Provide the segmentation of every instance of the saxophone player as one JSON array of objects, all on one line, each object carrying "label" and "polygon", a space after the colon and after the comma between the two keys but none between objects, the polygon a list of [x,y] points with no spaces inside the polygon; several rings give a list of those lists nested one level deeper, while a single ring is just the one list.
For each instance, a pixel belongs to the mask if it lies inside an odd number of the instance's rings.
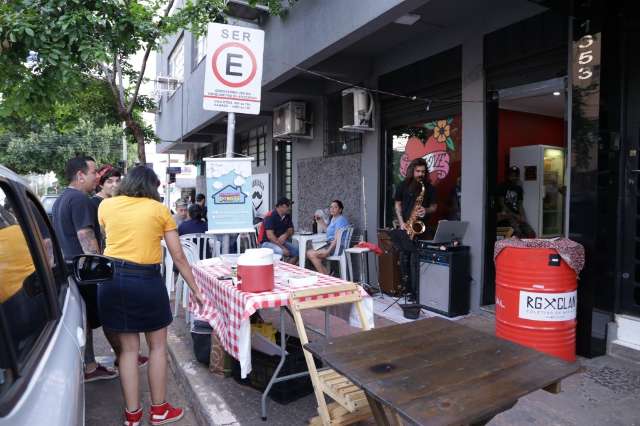
[{"label": "saxophone player", "polygon": [[419,239],[424,229],[420,232],[420,222],[425,224],[429,215],[435,212],[437,208],[435,188],[431,185],[427,176],[427,164],[424,158],[418,158],[411,161],[407,169],[406,177],[397,188],[394,196],[395,206],[395,213],[402,232],[395,233],[394,243],[399,250],[400,258],[400,267],[402,286],[415,300],[418,281],[418,262],[416,249],[413,239]]}]

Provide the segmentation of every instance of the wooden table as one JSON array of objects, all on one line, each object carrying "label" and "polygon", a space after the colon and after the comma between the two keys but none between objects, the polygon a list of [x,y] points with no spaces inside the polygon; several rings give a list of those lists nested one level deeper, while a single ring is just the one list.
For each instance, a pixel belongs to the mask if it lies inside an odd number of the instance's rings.
[{"label": "wooden table", "polygon": [[558,393],[560,380],[578,371],[580,365],[563,361],[488,334],[437,317],[336,338],[328,342],[322,339],[306,345],[307,349],[365,391],[378,425],[390,425],[383,406],[392,412],[391,425],[400,420],[406,424],[433,425],[484,424],[499,413],[512,407],[519,398],[540,389]]}]

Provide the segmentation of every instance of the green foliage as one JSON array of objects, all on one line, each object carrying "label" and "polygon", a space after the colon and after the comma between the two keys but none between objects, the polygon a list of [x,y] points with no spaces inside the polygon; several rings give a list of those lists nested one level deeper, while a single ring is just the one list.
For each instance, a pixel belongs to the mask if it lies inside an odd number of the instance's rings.
[{"label": "green foliage", "polygon": [[[115,117],[121,122],[126,122],[130,132],[138,144],[140,160],[144,161],[144,143],[154,139],[153,132],[142,124],[141,113],[155,108],[151,100],[139,96],[138,89],[146,62],[137,70],[131,60],[137,52],[145,52],[145,58],[169,36],[183,29],[201,36],[209,22],[222,22],[226,0],[186,0],[182,6],[168,14],[175,0],[6,0],[0,2],[0,89],[3,99],[0,103],[0,132],[4,129],[23,133],[43,125],[58,128],[62,134],[77,124],[73,117],[89,115],[94,104],[101,113],[94,116],[98,127]],[[82,90],[88,80],[101,80],[111,93],[104,93],[104,87],[98,87],[94,98],[86,91],[75,107],[70,99]],[[281,0],[250,0],[250,4],[266,4],[273,14],[282,16],[284,12]],[[111,104],[112,114],[102,114],[101,104]],[[126,90],[120,86],[119,74],[125,77]],[[20,125],[5,124],[15,120],[24,120]],[[124,97],[118,95],[122,90]]]},{"label": "green foliage", "polygon": [[55,172],[60,182],[64,182],[64,166],[67,160],[78,153],[82,153],[94,157],[98,164],[110,163],[115,164],[121,159],[122,135],[122,130],[119,126],[109,125],[98,127],[87,121],[81,121],[78,126],[65,133],[61,133],[46,124],[38,133],[33,132],[22,136],[10,133],[6,133],[0,136],[0,162],[20,174]]}]

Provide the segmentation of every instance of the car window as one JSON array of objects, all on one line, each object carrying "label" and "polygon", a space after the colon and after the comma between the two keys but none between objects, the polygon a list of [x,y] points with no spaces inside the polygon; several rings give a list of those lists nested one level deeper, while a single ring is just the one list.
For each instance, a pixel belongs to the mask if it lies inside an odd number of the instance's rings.
[{"label": "car window", "polygon": [[28,202],[41,235],[46,256],[47,256],[47,263],[54,276],[56,284],[56,292],[60,293],[61,286],[66,285],[66,276],[64,267],[64,263],[61,252],[58,247],[57,242],[54,237],[54,233],[52,232],[50,223],[45,219],[40,209],[38,208],[33,200],[29,197]]},{"label": "car window", "polygon": [[42,204],[44,208],[46,213],[51,213],[54,204],[57,198],[58,197],[44,197],[42,200]]},{"label": "car window", "polygon": [[0,354],[0,398],[10,389],[11,385],[21,373],[39,339],[45,331],[47,325],[53,316],[51,305],[49,304],[47,278],[36,267],[37,263],[32,255],[24,228],[25,221],[20,216],[12,196],[6,192],[4,186],[0,186],[0,269],[2,276],[0,283],[0,333],[1,337]]}]

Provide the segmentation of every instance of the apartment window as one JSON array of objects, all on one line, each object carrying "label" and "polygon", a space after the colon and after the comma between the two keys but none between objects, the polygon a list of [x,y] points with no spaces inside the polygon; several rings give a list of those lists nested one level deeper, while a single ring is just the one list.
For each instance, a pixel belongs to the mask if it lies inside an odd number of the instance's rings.
[{"label": "apartment window", "polygon": [[201,61],[206,55],[205,49],[206,45],[206,34],[204,34],[199,37],[192,37],[192,69],[195,69]]},{"label": "apartment window", "polygon": [[342,119],[341,115],[342,107],[342,97],[341,92],[327,96],[325,107],[325,125],[324,156],[326,157],[353,154],[362,152],[362,146],[363,134],[354,132],[343,132],[339,130],[342,124]]},{"label": "apartment window", "polygon": [[265,166],[266,164],[266,126],[260,126],[243,133],[238,136],[238,152],[242,154],[253,158],[252,165],[256,167]]},{"label": "apartment window", "polygon": [[168,60],[168,75],[173,78],[177,79],[178,81],[182,81],[184,76],[184,54],[183,37],[181,36],[178,40],[174,48],[170,54]]}]

